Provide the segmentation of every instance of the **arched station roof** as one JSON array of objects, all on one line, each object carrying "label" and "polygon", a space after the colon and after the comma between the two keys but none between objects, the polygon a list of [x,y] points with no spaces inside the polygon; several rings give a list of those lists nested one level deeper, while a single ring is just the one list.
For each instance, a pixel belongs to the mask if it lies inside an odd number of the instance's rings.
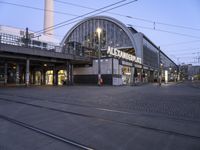
[{"label": "arched station roof", "polygon": [[128,49],[134,51],[134,55],[136,52],[136,48],[133,36],[133,34],[125,24],[114,18],[105,16],[93,16],[84,19],[73,26],[67,33],[64,37],[61,43],[62,50],[63,52],[68,51],[69,53],[70,49],[73,51],[73,49],[80,49],[80,47],[84,47],[84,48],[83,52],[86,48],[88,52],[90,48],[91,49],[95,49],[95,47],[98,43],[96,30],[98,27],[102,29],[101,38],[101,49],[107,49],[108,47],[109,46],[121,49]]}]

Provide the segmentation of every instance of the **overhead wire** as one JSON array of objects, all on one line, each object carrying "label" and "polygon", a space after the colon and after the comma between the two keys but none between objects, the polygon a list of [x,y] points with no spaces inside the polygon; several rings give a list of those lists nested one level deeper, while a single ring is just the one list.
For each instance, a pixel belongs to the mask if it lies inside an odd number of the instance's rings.
[{"label": "overhead wire", "polygon": [[44,11],[57,13],[60,14],[72,16],[77,16],[79,15],[64,12],[52,10],[45,9],[37,7],[30,6],[21,4],[13,3],[2,1],[0,1],[1,4],[5,4],[14,6],[26,8],[36,10],[43,11],[44,13]]},{"label": "overhead wire", "polygon": [[43,32],[49,30],[47,31],[52,30],[63,24],[67,23],[71,21],[74,21],[75,20],[83,17],[96,12],[99,11],[101,11],[102,10],[113,6],[123,2],[127,0],[119,0],[121,1],[117,1],[116,3],[113,3],[109,5],[102,7],[93,11],[86,13],[82,15],[77,16],[68,20],[61,22],[57,24],[41,30],[34,32],[37,33]]},{"label": "overhead wire", "polygon": [[[139,0],[132,0],[128,2],[121,4],[119,3],[121,3],[126,1],[127,0],[123,0],[119,1],[115,3],[105,6],[90,12],[84,14],[70,19],[62,22],[55,25],[42,30],[40,30],[34,33],[41,33],[45,31],[49,31],[55,29],[60,28],[67,25],[71,24],[75,22],[80,21],[80,18],[82,18],[91,14],[93,15],[91,16],[94,16],[108,11],[124,6],[132,3],[137,1]],[[119,5],[116,4],[120,4],[121,5]],[[117,6],[116,6],[114,5],[118,5]],[[114,6],[116,7],[111,7]],[[97,13],[94,12],[98,12],[98,13]],[[96,13],[95,14],[94,14],[92,13]],[[101,11],[99,12],[97,11]],[[110,7],[112,8],[109,8]],[[107,10],[104,10],[105,9]],[[76,20],[77,19],[79,20]],[[73,22],[70,22],[71,21]]]},{"label": "overhead wire", "polygon": [[192,40],[194,41],[189,41],[177,42],[173,43],[161,44],[160,46],[164,47],[163,46],[165,47],[177,45],[181,45],[191,43],[196,43],[200,42],[200,40]]},{"label": "overhead wire", "polygon": [[[111,12],[105,12],[107,13],[119,16],[126,17],[126,18],[133,19],[145,22],[152,23],[154,24],[154,28],[155,30],[155,25],[158,24],[169,26],[175,27],[177,28],[188,29],[193,30],[197,30],[199,31],[200,29],[195,28],[191,27],[177,25],[166,23],[154,21],[141,18],[129,16],[117,13]],[[92,10],[96,9],[94,8],[81,5],[68,2],[66,2],[59,0],[55,0],[55,2],[56,2],[69,5],[77,7],[84,8]],[[174,43],[164,44],[159,46],[166,46],[177,45],[191,43],[200,42],[200,40],[196,40],[194,41],[187,41]],[[181,33],[173,32],[171,31],[161,30],[160,29],[156,31],[171,33],[172,34],[173,34],[190,37],[198,38],[200,38],[192,35],[189,35]]]},{"label": "overhead wire", "polygon": [[[158,22],[153,21],[141,18],[131,17],[133,16],[128,16],[116,13],[109,12],[107,11],[112,10],[116,8],[120,7],[122,6],[118,6],[116,7],[111,9],[105,10],[94,15],[96,15],[100,13],[106,12],[112,14],[121,16],[126,17],[132,19],[134,19],[151,23],[155,23],[169,26],[173,26],[179,28],[181,28],[193,30],[200,30],[200,29],[195,28],[191,27],[182,26],[178,25],[174,25],[166,23]],[[16,6],[28,8],[43,11],[48,11],[60,14],[70,15],[71,16],[75,16],[79,17],[78,15],[62,12],[58,11],[48,10],[40,8],[29,6],[24,5],[20,4],[5,2],[0,1],[0,3],[2,3]],[[152,28],[140,26],[136,26],[142,28],[144,28],[154,30],[155,30],[168,33],[184,36],[196,38],[200,39],[200,37],[195,36],[186,34],[179,33],[165,30]],[[93,9],[94,11],[94,8],[84,6],[72,3],[60,1],[61,0],[54,0],[61,3],[69,4],[74,6],[79,7],[90,9]],[[195,40],[197,41],[190,41],[174,43],[168,44],[164,44],[160,46],[166,46],[180,44],[190,43],[196,42],[200,42],[200,40]],[[80,20],[82,19],[80,19],[78,20],[64,24],[60,26],[54,27],[54,29],[57,28],[59,28],[66,25],[71,24]],[[96,9],[95,12],[97,11]],[[135,26],[137,25],[132,25]],[[127,0],[123,0],[125,1]],[[138,0],[134,0],[136,1]]]},{"label": "overhead wire", "polygon": [[200,47],[193,47],[195,48],[191,48],[179,49],[169,49],[166,51],[182,51],[195,50],[200,50]]},{"label": "overhead wire", "polygon": [[[177,25],[173,25],[168,23],[158,22],[154,21],[141,18],[134,17],[121,14],[117,13],[110,12],[106,11],[106,13],[108,13],[120,16],[126,17],[132,19],[134,19],[147,22],[152,23],[154,23],[154,28],[152,29],[155,29],[155,23],[164,25],[178,27],[188,29],[196,30],[200,30],[200,29],[189,27]],[[47,11],[56,13],[61,14],[73,16],[77,16],[79,15],[69,13],[61,12],[60,11],[48,10],[40,8],[30,6],[14,3],[7,2],[1,1],[0,2],[0,3],[7,4],[11,5],[16,6],[27,8],[43,11]],[[77,7],[85,8],[88,9],[93,10],[97,10],[94,8],[88,7],[81,5],[75,4],[70,2],[66,2],[59,0],[53,0],[56,2],[65,4],[70,5]],[[197,38],[199,39],[200,37],[195,36],[191,35],[189,35],[181,33],[169,31],[166,30],[156,29],[158,31],[174,34],[180,35],[182,36],[186,36],[190,37]],[[147,29],[147,28],[151,29],[152,28],[146,27],[142,27]],[[198,41],[193,41],[196,42],[200,42],[200,40]],[[160,45],[163,46],[167,46],[165,45]],[[66,25],[72,24],[70,23]],[[136,27],[140,27],[142,26],[138,26]],[[77,21],[79,21],[78,19]],[[72,23],[74,23],[73,21]]]},{"label": "overhead wire", "polygon": [[[197,55],[199,53],[197,52],[191,52],[193,53],[189,52],[187,53],[179,53],[178,56],[187,55]],[[169,53],[169,55],[173,54],[175,53]]]},{"label": "overhead wire", "polygon": [[[107,13],[120,16],[125,17],[127,18],[141,21],[156,24],[154,25],[158,24],[168,26],[179,28],[192,30],[199,31],[200,31],[200,28],[189,27],[187,26],[178,25],[167,23],[156,21],[146,19],[137,17],[133,17],[129,15],[125,15],[117,13],[111,12],[107,12]],[[95,10],[95,8],[85,6],[69,2],[65,2],[60,0],[53,0],[56,2],[69,5],[82,8],[93,10]]]},{"label": "overhead wire", "polygon": [[188,37],[199,39],[200,39],[200,37],[187,34],[180,33],[171,31],[164,30],[156,28],[154,28],[143,26],[136,25],[130,24],[128,24],[128,25],[140,28],[148,29],[151,30],[163,32],[173,34],[179,35],[183,36]]},{"label": "overhead wire", "polygon": [[[157,24],[168,26],[179,28],[192,30],[199,31],[200,31],[200,28],[191,27],[180,25],[178,25],[167,23],[156,21],[151,20],[137,17],[133,17],[129,15],[119,14],[121,13],[109,12],[105,12],[107,13],[119,16],[125,17],[131,19],[137,20],[149,23],[152,23],[156,25]],[[86,6],[70,2],[59,0],[53,0],[58,3],[59,3],[73,6],[81,8],[83,8],[91,10],[96,10],[96,8]],[[17,6],[22,7],[29,8],[33,9],[40,10],[44,11],[45,9],[29,6],[20,4],[12,3],[8,2],[0,1],[0,3],[8,4]],[[50,10],[46,10],[46,11],[50,11],[60,14],[64,14],[74,16],[79,16],[76,14],[67,13],[63,12]]]}]

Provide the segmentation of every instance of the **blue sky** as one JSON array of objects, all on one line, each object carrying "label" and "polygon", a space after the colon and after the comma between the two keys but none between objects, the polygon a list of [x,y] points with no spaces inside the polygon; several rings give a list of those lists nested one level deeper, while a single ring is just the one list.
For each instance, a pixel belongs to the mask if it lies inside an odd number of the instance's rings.
[{"label": "blue sky", "polygon": [[[144,33],[148,37],[158,46],[173,60],[177,63],[192,63],[195,65],[200,65],[197,61],[196,57],[200,56],[200,0],[139,0],[131,4],[111,11],[119,14],[124,15],[123,17],[107,13],[101,14],[113,17],[121,21],[125,24],[131,24],[137,31]],[[23,28],[29,27],[30,30],[37,31],[43,29],[43,25],[44,15],[43,11],[36,10],[28,8],[19,7],[11,5],[1,3],[2,1],[7,2],[35,7],[44,9],[44,0],[0,0],[0,24],[5,25],[16,27]],[[108,5],[117,1],[118,0],[78,0],[74,1],[70,0],[59,0],[65,2],[69,2],[80,5],[93,8],[99,8]],[[59,11],[76,15],[80,15],[90,11],[89,9],[77,7],[61,3],[55,2],[55,11]],[[57,38],[61,39],[74,24],[54,30]],[[69,15],[55,13],[55,24],[56,24],[74,17]],[[158,23],[162,23],[194,28],[196,29],[187,29],[178,27],[163,25]],[[152,22],[145,22],[134,18],[144,19]],[[154,26],[153,22],[156,22],[155,25],[155,30],[153,30]],[[131,16],[133,18],[124,17],[125,16]],[[170,32],[175,32],[175,34],[169,33]]]}]

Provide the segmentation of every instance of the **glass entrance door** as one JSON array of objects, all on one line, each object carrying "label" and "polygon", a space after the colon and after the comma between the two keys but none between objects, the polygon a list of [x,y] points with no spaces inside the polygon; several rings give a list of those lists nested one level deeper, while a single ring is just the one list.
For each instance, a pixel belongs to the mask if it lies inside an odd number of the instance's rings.
[{"label": "glass entrance door", "polygon": [[67,82],[67,71],[65,70],[59,70],[58,75],[58,85],[65,85]]},{"label": "glass entrance door", "polygon": [[46,85],[53,85],[53,70],[50,70],[46,72]]},{"label": "glass entrance door", "polygon": [[35,84],[37,85],[41,85],[41,80],[42,76],[41,78],[41,72],[40,71],[36,71],[35,74]]},{"label": "glass entrance door", "polygon": [[122,81],[124,85],[130,85],[131,81],[131,68],[126,66],[123,66],[122,69]]}]

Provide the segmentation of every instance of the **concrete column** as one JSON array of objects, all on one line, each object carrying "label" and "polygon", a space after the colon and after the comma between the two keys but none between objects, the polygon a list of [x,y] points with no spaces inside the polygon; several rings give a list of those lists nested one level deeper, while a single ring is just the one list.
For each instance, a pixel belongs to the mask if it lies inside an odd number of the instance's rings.
[{"label": "concrete column", "polygon": [[70,65],[68,61],[66,64],[67,76],[67,85],[70,85]]},{"label": "concrete column", "polygon": [[29,86],[30,82],[30,60],[28,58],[26,61],[26,84],[25,82],[26,86]]},{"label": "concrete column", "polygon": [[71,64],[68,62],[66,63],[67,77],[67,85],[73,85],[74,81],[72,80],[74,79],[73,76],[73,64]]},{"label": "concrete column", "polygon": [[8,78],[7,74],[8,66],[7,61],[4,66],[4,83],[6,86],[7,82],[7,78]]},{"label": "concrete column", "polygon": [[144,69],[142,67],[141,72],[141,81],[143,84],[144,80],[144,76],[143,78],[144,74]]},{"label": "concrete column", "polygon": [[53,85],[58,85],[58,81],[57,83],[58,79],[58,71],[56,70],[56,66],[54,66],[53,69]]},{"label": "concrete column", "polygon": [[134,83],[135,79],[134,78],[135,68],[133,67],[131,67],[131,75],[130,79],[131,77],[130,81],[130,85],[134,85],[135,81]]},{"label": "concrete column", "polygon": [[150,71],[150,82],[152,82],[153,84],[154,80],[154,71]]},{"label": "concrete column", "polygon": [[114,85],[113,81],[114,79],[113,80],[114,76],[114,64],[113,60],[114,61],[112,56],[112,62],[111,66],[112,64],[111,68],[112,78],[112,85]]},{"label": "concrete column", "polygon": [[73,85],[74,81],[73,72],[73,64],[70,64],[70,85]]},{"label": "concrete column", "polygon": [[35,84],[36,83],[35,79],[36,71],[34,69],[32,72],[32,84]]},{"label": "concrete column", "polygon": [[19,79],[20,81],[19,76],[19,64],[17,64],[16,67],[16,85],[20,84],[19,83]]},{"label": "concrete column", "polygon": [[46,85],[46,70],[44,69],[42,69],[41,74],[42,77],[41,78],[42,81],[41,82],[42,85]]}]

